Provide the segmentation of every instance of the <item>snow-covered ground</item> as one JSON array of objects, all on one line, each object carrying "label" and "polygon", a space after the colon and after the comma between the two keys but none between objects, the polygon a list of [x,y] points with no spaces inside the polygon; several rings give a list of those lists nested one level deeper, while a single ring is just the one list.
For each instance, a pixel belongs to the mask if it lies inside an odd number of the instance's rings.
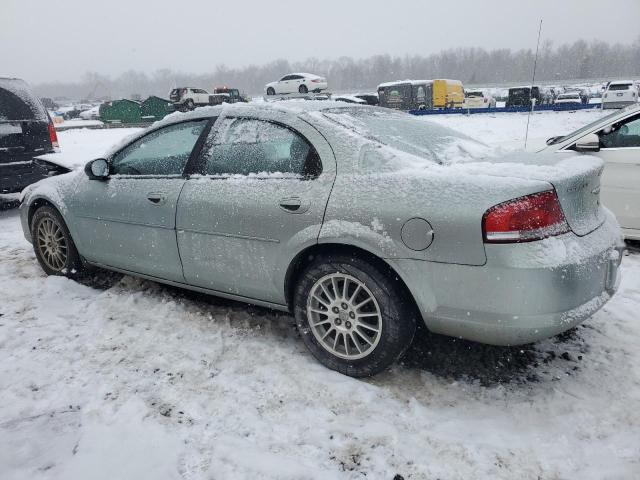
[{"label": "snow-covered ground", "polygon": [[[640,322],[636,321],[640,302],[640,255],[627,255],[623,262],[623,281],[617,295],[597,314],[571,333],[519,349],[492,347],[423,334],[398,366],[370,380],[355,380],[323,368],[307,352],[289,316],[118,275],[104,273],[78,282],[44,275],[21,231],[16,209],[0,210],[0,479],[354,479],[487,479],[634,479],[640,474]],[[513,146],[522,142],[526,117],[517,114],[431,117],[486,142]],[[80,164],[102,153],[130,130],[75,130],[59,133],[63,160]],[[561,134],[595,118],[596,112],[534,114],[530,128],[531,139]]]}]

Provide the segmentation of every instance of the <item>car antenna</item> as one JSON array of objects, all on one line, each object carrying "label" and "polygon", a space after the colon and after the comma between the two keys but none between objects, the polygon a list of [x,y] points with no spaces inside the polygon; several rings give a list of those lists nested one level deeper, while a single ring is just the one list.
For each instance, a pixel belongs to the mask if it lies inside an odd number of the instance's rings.
[{"label": "car antenna", "polygon": [[530,109],[528,114],[526,127],[524,147],[525,151],[527,146],[529,126],[531,114],[533,110],[534,106],[533,95],[533,88],[535,81],[535,76],[536,72],[540,40],[542,25],[543,22],[541,17],[540,22],[535,56],[532,76],[532,80],[530,90]]}]

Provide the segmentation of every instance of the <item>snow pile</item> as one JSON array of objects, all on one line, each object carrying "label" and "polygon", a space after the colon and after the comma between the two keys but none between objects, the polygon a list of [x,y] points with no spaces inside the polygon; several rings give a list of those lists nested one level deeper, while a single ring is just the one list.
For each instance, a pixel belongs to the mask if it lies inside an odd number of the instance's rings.
[{"label": "snow pile", "polygon": [[621,291],[577,332],[531,346],[507,349],[433,337],[406,359],[410,366],[397,365],[389,372],[369,380],[355,380],[325,369],[306,351],[288,315],[188,293],[133,278],[102,275],[93,288],[62,278],[45,277],[22,235],[16,210],[0,213],[0,367],[0,479],[77,479],[182,478],[287,479],[429,478],[580,478],[586,480],[635,477],[640,453],[640,367],[638,308],[640,301],[640,256],[624,258]]}]

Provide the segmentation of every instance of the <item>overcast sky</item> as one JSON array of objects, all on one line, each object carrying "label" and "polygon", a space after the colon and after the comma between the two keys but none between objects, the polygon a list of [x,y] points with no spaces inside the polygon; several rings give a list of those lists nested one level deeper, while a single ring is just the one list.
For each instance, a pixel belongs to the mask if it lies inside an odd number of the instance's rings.
[{"label": "overcast sky", "polygon": [[397,55],[434,53],[446,48],[474,46],[488,48],[535,48],[539,18],[543,18],[542,38],[551,40],[557,45],[579,39],[629,43],[640,35],[640,0],[615,0],[615,8],[604,0],[497,0],[493,1],[461,0],[428,1],[422,0],[272,0],[227,0],[223,2],[208,0],[103,0],[99,2],[84,0],[0,0],[0,75],[17,76],[34,83],[75,80],[89,70],[115,76],[129,69],[152,72],[163,67],[191,73],[211,72],[220,63],[231,67],[265,63],[280,58],[296,61],[310,57],[335,58],[344,55],[359,58],[382,53]]}]

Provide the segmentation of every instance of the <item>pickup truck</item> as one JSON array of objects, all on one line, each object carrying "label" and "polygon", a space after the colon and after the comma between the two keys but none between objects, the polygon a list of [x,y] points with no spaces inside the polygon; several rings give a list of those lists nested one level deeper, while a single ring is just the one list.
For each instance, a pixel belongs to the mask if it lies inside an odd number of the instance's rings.
[{"label": "pickup truck", "polygon": [[192,110],[197,107],[208,105],[218,105],[222,103],[226,103],[247,102],[246,98],[241,95],[238,89],[223,87],[219,87],[215,89],[213,94],[203,89],[191,87],[182,87],[180,88],[175,88],[170,92],[169,99],[175,105],[178,110]]}]

